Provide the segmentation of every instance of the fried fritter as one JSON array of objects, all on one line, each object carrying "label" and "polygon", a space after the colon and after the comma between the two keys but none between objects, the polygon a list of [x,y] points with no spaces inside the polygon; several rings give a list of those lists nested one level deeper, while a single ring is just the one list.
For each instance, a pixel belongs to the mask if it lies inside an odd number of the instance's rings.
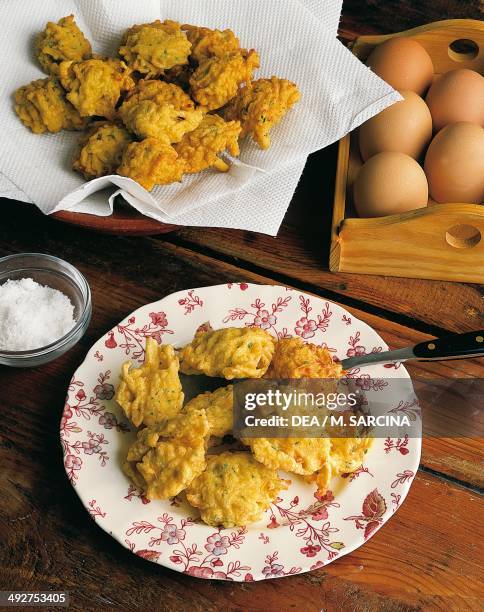
[{"label": "fried fritter", "polygon": [[121,165],[117,168],[117,174],[129,177],[136,181],[150,192],[156,184],[161,185],[176,182],[181,180],[183,173],[183,165],[178,159],[178,154],[172,146],[164,143],[154,138],[147,138],[140,142],[134,142],[128,145],[124,152]]},{"label": "fried fritter", "polygon": [[[271,467],[282,469],[299,474],[305,475],[310,482],[324,483],[332,478],[333,472],[331,459],[332,441],[329,437],[287,438],[264,438],[244,439],[243,442],[249,445],[257,460]],[[341,365],[333,361],[330,353],[326,348],[305,342],[299,337],[293,338],[284,338],[277,341],[273,358],[265,377],[279,379],[296,379],[309,378],[328,379],[330,386],[329,391],[334,391],[333,386],[342,375]]]},{"label": "fried fritter", "polygon": [[72,14],[61,19],[56,23],[52,22],[48,22],[45,28],[39,35],[36,42],[37,56],[40,64],[45,71],[53,75],[57,75],[60,63],[65,60],[80,61],[89,59],[92,54],[91,45],[77,25]]},{"label": "fried fritter", "polygon": [[243,452],[235,453],[225,452],[219,455],[208,457],[206,470],[190,484],[186,492],[187,501],[193,506],[199,509],[202,520],[206,523],[215,527],[219,526],[228,527],[241,526],[259,520],[264,512],[277,497],[279,491],[288,487],[288,482],[279,478],[276,471],[259,463],[248,453]]},{"label": "fried fritter", "polygon": [[149,499],[165,499],[176,495],[186,488],[192,480],[202,473],[206,466],[205,453],[206,440],[209,428],[206,413],[202,410],[191,410],[172,418],[168,418],[151,427],[142,428],[138,433],[137,439],[128,450],[127,459],[124,465],[124,470],[137,486],[143,490]]},{"label": "fried fritter", "polygon": [[319,494],[324,495],[329,488],[332,478],[353,472],[362,464],[364,456],[367,452],[372,443],[373,439],[368,437],[356,438],[342,438],[331,438],[330,442],[331,446],[328,461],[322,468],[315,473],[306,477],[307,482],[316,483]]},{"label": "fried fritter", "polygon": [[210,167],[214,167],[223,172],[229,170],[229,165],[217,156],[226,149],[234,156],[239,156],[238,137],[241,129],[238,121],[225,122],[222,118],[216,115],[206,115],[196,129],[184,135],[182,139],[175,147],[180,158],[184,161],[186,173],[196,173]]},{"label": "fried fritter", "polygon": [[129,110],[141,101],[148,100],[154,100],[161,105],[166,104],[172,105],[178,109],[186,111],[195,109],[195,104],[187,94],[178,86],[155,79],[141,79],[133,90],[130,91],[123,104],[120,108],[120,112],[123,110]]},{"label": "fried fritter", "polygon": [[124,473],[133,483],[139,491],[144,492],[146,489],[146,483],[144,479],[138,471],[135,462],[131,462],[126,460],[122,465],[122,469]]},{"label": "fried fritter", "polygon": [[228,386],[219,388],[212,392],[208,391],[198,395],[185,405],[184,410],[204,410],[208,419],[209,429],[209,434],[218,438],[222,438],[233,430],[233,384]]},{"label": "fried fritter", "polygon": [[90,120],[106,120],[111,123],[91,128],[80,142],[80,151],[72,166],[88,179],[114,173],[132,178],[150,191],[154,186],[181,181],[183,174],[197,173],[210,168],[224,172],[229,170],[229,164],[220,157],[225,150],[231,156],[239,156],[239,138],[250,133],[264,147],[269,145],[268,129],[276,123],[299,96],[296,86],[288,81],[276,78],[259,80],[252,92],[253,73],[261,61],[256,51],[241,48],[239,40],[231,29],[219,30],[167,20],[134,25],[124,32],[118,58],[107,58],[92,53],[91,45],[76,23],[72,14],[56,22],[48,22],[36,41],[36,53],[41,66],[52,78],[37,81],[18,89],[15,95],[15,109],[21,121],[35,133],[81,130],[88,126]]},{"label": "fried fritter", "polygon": [[227,53],[219,57],[213,56],[203,60],[190,77],[191,96],[202,106],[210,110],[214,110],[220,108],[229,102],[237,93],[238,87],[244,82],[250,85],[253,71],[259,67],[259,55],[253,50],[248,52],[240,51]]},{"label": "fried fritter", "polygon": [[190,88],[189,83],[190,76],[193,72],[193,68],[188,64],[184,65],[178,65],[168,70],[166,70],[163,76],[163,80],[169,83],[172,83],[179,86],[188,94]]},{"label": "fried fritter", "polygon": [[125,33],[119,53],[131,68],[149,77],[161,76],[166,70],[178,65],[187,64],[191,48],[191,44],[177,22],[167,20],[162,23],[158,20],[149,24],[135,25]]},{"label": "fried fritter", "polygon": [[328,461],[330,449],[330,438],[246,438],[241,441],[250,447],[257,461],[271,468],[284,470],[298,474],[310,475],[321,469]]},{"label": "fried fritter", "polygon": [[130,75],[130,71],[125,63],[119,60],[97,58],[80,62],[66,61],[59,64],[59,77],[62,85],[67,91],[67,98],[79,112],[80,116],[98,116],[113,119],[115,115],[115,108],[122,92],[132,89],[135,84]]},{"label": "fried fritter", "polygon": [[78,112],[66,99],[65,93],[56,78],[51,77],[34,81],[28,85],[19,88],[15,93],[15,110],[23,124],[36,134],[40,134],[47,131],[55,133],[63,129],[72,130],[82,130],[87,122],[80,116]]},{"label": "fried fritter", "polygon": [[198,332],[191,343],[185,346],[180,352],[180,370],[186,374],[204,374],[208,376],[219,376],[227,379],[242,378],[261,378],[267,370],[274,351],[274,338],[261,328],[227,328],[216,330]]},{"label": "fried fritter", "polygon": [[112,174],[116,169],[120,165],[123,153],[128,144],[132,142],[132,138],[127,130],[122,126],[108,122],[96,122],[82,138],[80,142],[80,149],[73,163],[73,168],[81,173],[88,179],[102,176]]},{"label": "fried fritter", "polygon": [[137,469],[146,483],[146,496],[150,499],[166,499],[176,495],[186,488],[194,479],[202,473],[206,465],[205,454],[205,448],[203,442],[188,446],[176,440],[168,440],[160,443],[153,449],[147,452],[142,461],[137,464]]},{"label": "fried fritter", "polygon": [[333,361],[330,353],[326,348],[309,343],[305,343],[302,339],[298,337],[292,338],[284,338],[277,341],[273,358],[265,377],[270,378],[292,379],[307,378],[326,378],[339,379],[342,375],[342,368],[340,364]]},{"label": "fried fritter", "polygon": [[166,144],[179,142],[185,133],[193,130],[201,123],[203,116],[203,112],[195,107],[194,103],[186,93],[177,85],[155,80],[141,80],[120,107],[119,115],[126,127],[141,138],[154,137]]},{"label": "fried fritter", "polygon": [[253,82],[251,88],[244,86],[224,110],[224,116],[226,120],[240,120],[242,127],[241,137],[250,134],[262,149],[268,149],[271,143],[269,132],[274,125],[280,122],[285,113],[300,99],[300,93],[296,85],[288,80],[274,77],[270,79],[260,79]]},{"label": "fried fritter", "polygon": [[173,416],[162,417],[159,421],[152,425],[142,428],[138,432],[136,441],[130,446],[127,456],[127,460],[131,462],[139,462],[149,450],[156,447],[159,442],[164,439],[170,439],[182,441],[188,444],[194,444],[195,442],[202,441],[209,435],[209,425],[207,416],[205,411],[196,407],[188,407],[188,404],[184,411]]},{"label": "fried fritter", "polygon": [[351,473],[361,465],[365,455],[372,443],[373,439],[369,437],[353,438],[342,438],[331,438],[331,444],[330,461],[334,475],[340,475],[346,473]]},{"label": "fried fritter", "polygon": [[228,29],[222,31],[217,29],[213,30],[205,27],[201,27],[185,24],[181,27],[186,33],[188,39],[192,45],[190,57],[194,61],[199,63],[208,58],[213,56],[220,57],[226,54],[240,49],[240,44],[238,39],[232,31]]},{"label": "fried fritter", "polygon": [[120,384],[117,389],[115,398],[127,416],[136,427],[142,424],[149,426],[155,424],[165,417],[171,417],[179,413],[182,407],[184,396],[178,374],[179,362],[176,353],[171,345],[160,345],[152,338],[147,338],[144,365],[133,369],[131,361],[123,364]]}]

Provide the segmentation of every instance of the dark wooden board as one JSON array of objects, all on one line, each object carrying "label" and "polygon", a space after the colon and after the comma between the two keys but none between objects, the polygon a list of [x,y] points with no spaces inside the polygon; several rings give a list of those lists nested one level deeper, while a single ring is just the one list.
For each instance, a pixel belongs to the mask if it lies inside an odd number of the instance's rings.
[{"label": "dark wooden board", "polygon": [[[440,476],[421,472],[401,510],[366,546],[322,570],[293,578],[263,583],[238,585],[206,582],[179,575],[133,556],[94,526],[65,477],[58,438],[58,426],[68,381],[92,342],[136,307],[183,288],[233,281],[276,282],[270,278],[161,240],[96,235],[37,216],[35,224],[13,213],[0,227],[0,254],[36,250],[55,254],[72,262],[86,275],[93,292],[93,319],[87,334],[75,348],[52,364],[22,372],[0,367],[2,418],[0,425],[0,494],[5,501],[0,508],[0,589],[69,589],[75,610],[96,610],[112,606],[133,610],[141,606],[164,610],[318,610],[353,609],[410,610],[433,607],[449,610],[478,609],[481,587],[477,531],[482,504],[474,490],[456,485],[452,477],[468,483],[467,487],[478,483],[473,451],[480,462],[479,449],[467,446],[462,454],[462,441],[424,441],[423,468],[440,471]],[[379,316],[353,308],[349,309],[376,329],[391,346],[397,347],[429,336]],[[421,375],[482,375],[482,367],[476,360],[423,365],[416,371]],[[444,450],[452,465],[438,464]],[[462,517],[472,517],[472,529]]]},{"label": "dark wooden board", "polygon": [[[91,233],[54,223],[39,214],[36,224],[27,224],[12,215],[0,230],[0,255],[12,252],[36,250],[61,256],[80,268],[90,283],[93,295],[93,318],[88,332],[79,345],[59,360],[44,367],[48,370],[63,369],[67,381],[93,342],[133,310],[170,293],[186,288],[235,281],[243,281],[274,284],[276,280],[160,240],[123,237],[96,236],[96,240],[89,240]],[[484,452],[471,443],[466,455],[462,453],[462,441],[458,439],[443,442],[438,439],[427,439],[424,444],[423,461],[430,468],[475,485],[480,483],[479,468],[482,464]],[[380,316],[350,306],[349,310],[376,330],[391,348],[399,348],[427,339],[429,335]],[[480,359],[415,364],[409,368],[413,375],[422,377],[451,378],[484,375],[484,365]],[[5,387],[5,395],[16,397],[23,379],[13,370],[3,369],[14,387]],[[23,227],[20,240],[12,238],[16,227]],[[309,292],[328,297],[325,291],[309,288]],[[65,391],[64,384],[58,402],[62,401]],[[452,451],[454,444],[458,451]]]},{"label": "dark wooden board", "polygon": [[[421,468],[402,509],[363,547],[321,570],[296,577],[250,584],[238,584],[204,581],[177,574],[132,555],[93,524],[65,477],[57,432],[67,383],[92,343],[133,309],[177,290],[230,281],[285,283],[340,303],[374,328],[395,349],[445,331],[461,331],[483,327],[482,288],[471,285],[327,273],[327,262],[335,157],[334,145],[312,157],[277,240],[250,233],[225,230],[185,229],[158,239],[105,236],[44,217],[33,207],[1,200],[0,256],[15,252],[40,251],[63,257],[81,269],[92,286],[94,307],[91,325],[84,339],[72,350],[52,364],[20,372],[0,366],[0,496],[0,589],[70,590],[73,610],[146,609],[169,611],[282,611],[297,610],[354,611],[481,610],[484,593],[482,551],[483,504],[476,487],[482,485],[483,441],[460,438],[424,439]],[[364,33],[390,33],[444,18],[483,18],[480,1],[439,0],[429,3],[399,0],[395,2],[345,0],[339,35],[346,41]],[[443,378],[484,377],[482,359],[438,364],[418,364],[409,368],[414,376]]]},{"label": "dark wooden board", "polygon": [[270,276],[287,283],[332,295],[336,299],[379,314],[395,313],[403,323],[440,334],[444,332],[464,332],[484,327],[483,291],[481,286],[470,284],[329,272],[328,265],[332,206],[336,145],[311,156],[280,231],[276,238],[254,233],[227,229],[197,228],[184,228],[162,239],[218,257],[222,256],[227,261]]},{"label": "dark wooden board", "polygon": [[[150,609],[168,611],[199,611],[336,610],[394,611],[427,610],[481,610],[483,567],[478,553],[482,534],[483,515],[481,502],[474,493],[427,474],[418,475],[404,504],[386,525],[363,547],[321,570],[294,577],[256,583],[235,584],[200,580],[175,573],[133,555],[97,527],[82,507],[75,493],[65,482],[60,453],[47,448],[54,436],[53,430],[38,449],[25,448],[26,440],[21,438],[10,444],[9,458],[0,476],[0,492],[9,505],[0,513],[0,535],[2,542],[0,557],[0,589],[69,590],[73,610],[95,610],[116,607],[127,610]],[[473,516],[478,527],[471,534],[460,516]]]}]

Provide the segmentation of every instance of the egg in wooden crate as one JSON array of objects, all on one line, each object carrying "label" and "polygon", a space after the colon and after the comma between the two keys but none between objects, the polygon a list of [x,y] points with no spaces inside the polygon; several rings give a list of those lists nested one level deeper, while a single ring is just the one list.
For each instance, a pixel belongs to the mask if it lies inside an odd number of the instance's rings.
[{"label": "egg in wooden crate", "polygon": [[484,23],[471,20],[447,20],[391,35],[358,37],[353,46],[353,53],[399,91],[403,99],[389,107],[340,141],[335,191],[330,259],[330,270],[348,272],[471,282],[484,282],[484,207],[481,203],[484,199],[484,91],[482,87],[484,67]]},{"label": "egg in wooden crate", "polygon": [[440,203],[455,202],[465,202],[479,204],[484,201],[484,130],[479,124],[468,122],[456,122],[448,125],[438,132],[427,151],[424,168],[429,184],[430,194],[433,200]]},{"label": "egg in wooden crate", "polygon": [[432,82],[434,70],[431,58],[425,49],[416,41],[410,38],[402,37],[392,37],[375,47],[369,56],[366,63],[376,74],[396,89],[411,90],[421,95],[426,91]]},{"label": "egg in wooden crate", "polygon": [[449,124],[464,121],[476,123],[484,128],[484,78],[477,71],[466,69],[455,69],[438,76],[426,95],[426,102],[432,115],[434,130],[437,131]]},{"label": "egg in wooden crate", "polygon": [[359,129],[359,147],[362,159],[366,161],[375,154],[388,151],[404,153],[417,160],[421,156],[432,137],[432,118],[428,106],[420,96],[411,90],[401,90],[402,101],[395,103],[361,125]]}]

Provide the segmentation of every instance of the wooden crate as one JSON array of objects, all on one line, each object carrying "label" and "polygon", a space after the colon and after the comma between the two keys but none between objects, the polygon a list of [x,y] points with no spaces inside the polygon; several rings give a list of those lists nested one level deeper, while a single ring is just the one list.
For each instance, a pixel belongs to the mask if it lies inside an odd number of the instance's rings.
[{"label": "wooden crate", "polygon": [[[436,204],[430,202],[428,207],[406,213],[367,219],[356,218],[353,206],[352,188],[357,173],[362,164],[358,149],[356,134],[352,133],[340,140],[339,146],[335,190],[330,258],[330,270],[357,273],[467,282],[484,283],[484,205],[460,203]],[[484,23],[473,20],[447,20],[434,23],[391,35],[359,37],[352,46],[352,52],[364,62],[375,46],[394,36],[408,36],[419,42],[431,56],[436,75],[458,68],[469,68],[484,73]]]}]

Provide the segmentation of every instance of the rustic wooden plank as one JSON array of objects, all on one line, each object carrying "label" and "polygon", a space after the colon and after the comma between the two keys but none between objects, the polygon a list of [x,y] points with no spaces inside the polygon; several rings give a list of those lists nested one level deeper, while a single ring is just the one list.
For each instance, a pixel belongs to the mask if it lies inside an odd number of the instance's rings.
[{"label": "rustic wooden plank", "polygon": [[435,0],[431,2],[410,2],[406,0],[398,0],[394,2],[386,2],[382,0],[373,0],[362,5],[361,0],[345,0],[343,4],[342,13],[339,29],[339,36],[345,40],[351,40],[360,35],[367,34],[379,34],[394,33],[429,23],[433,21],[448,19],[482,19],[483,13],[482,3],[477,0],[469,0],[465,2],[460,2],[456,0]]},{"label": "rustic wooden plank", "polygon": [[[90,282],[93,295],[93,318],[88,332],[81,342],[68,353],[52,364],[26,372],[23,377],[13,370],[2,369],[2,379],[7,381],[3,394],[10,398],[24,397],[25,380],[33,388],[42,388],[47,384],[46,379],[56,379],[59,390],[55,406],[61,406],[68,379],[81,361],[88,347],[100,336],[137,307],[178,290],[232,281],[245,281],[274,284],[274,280],[168,243],[154,239],[117,238],[99,235],[93,241],[90,233],[55,223],[41,216],[35,225],[18,223],[12,216],[0,229],[0,255],[12,252],[37,250],[58,255],[67,259],[81,270]],[[449,440],[445,445],[439,440],[425,439],[422,460],[425,466],[476,486],[482,482],[479,471],[484,455],[483,449],[471,447],[463,455],[464,447],[461,440]],[[351,312],[374,328],[392,348],[397,348],[424,340],[430,336],[409,328],[351,307]],[[412,366],[413,375],[423,377],[450,378],[483,376],[482,360],[458,360],[438,363],[423,363]],[[441,460],[443,449],[447,452],[446,461]],[[318,295],[325,296],[325,291],[317,291]]]},{"label": "rustic wooden plank", "polygon": [[[9,502],[0,509],[0,588],[39,590],[48,588],[69,590],[74,610],[97,609],[104,606],[120,606],[124,609],[135,609],[139,606],[163,610],[312,610],[417,610],[421,609],[478,610],[483,587],[481,559],[477,553],[482,527],[482,503],[474,493],[427,474],[418,475],[405,502],[396,514],[365,546],[327,567],[308,574],[267,582],[240,585],[203,581],[179,575],[134,556],[93,525],[67,481],[63,472],[60,452],[51,452],[57,436],[57,415],[53,411],[44,413],[44,404],[35,416],[27,421],[29,435],[18,439],[9,429],[2,435],[0,493]],[[462,516],[474,516],[475,530],[469,530]],[[46,396],[58,390],[48,387]]]},{"label": "rustic wooden plank", "polygon": [[407,323],[422,327],[421,322],[426,323],[428,330],[456,332],[470,331],[482,328],[484,321],[484,312],[482,306],[482,290],[481,286],[446,282],[339,273],[330,273],[318,256],[319,246],[311,248],[312,240],[307,242],[296,229],[285,224],[277,239],[264,236],[245,235],[237,231],[187,228],[176,234],[183,239],[169,237],[165,239],[188,247],[210,245],[210,252],[221,252],[235,264],[257,266],[257,270],[267,275],[276,275],[281,281],[301,287],[305,286],[315,291],[325,291],[346,304],[356,304],[364,309],[366,303],[377,311],[390,317],[392,313],[404,316]]},{"label": "rustic wooden plank", "polygon": [[[483,512],[474,493],[426,474],[418,476],[405,503],[393,519],[362,549],[316,573],[283,580],[234,588],[229,584],[208,583],[176,575],[132,556],[94,527],[65,479],[58,442],[58,421],[70,365],[65,363],[58,369],[56,363],[33,370],[27,384],[14,370],[0,369],[4,398],[2,413],[0,496],[9,502],[0,509],[0,537],[3,543],[0,555],[0,588],[65,588],[70,590],[77,610],[106,605],[136,606],[141,596],[144,605],[164,610],[218,610],[222,606],[232,610],[244,609],[257,610],[263,600],[266,609],[334,609],[340,604],[343,609],[354,609],[357,601],[363,609],[401,610],[418,609],[432,605],[446,610],[479,609],[481,567],[476,552],[480,536],[459,518],[473,516],[477,530],[482,523],[479,514]],[[118,277],[103,287],[108,292]],[[67,355],[58,361],[69,361]]]},{"label": "rustic wooden plank", "polygon": [[[285,580],[238,586],[204,582],[175,574],[131,555],[93,525],[65,479],[58,442],[58,424],[67,382],[93,341],[134,308],[182,288],[230,281],[274,282],[268,278],[161,241],[95,236],[39,218],[34,225],[12,217],[0,229],[0,254],[38,249],[65,257],[80,268],[92,285],[94,306],[93,321],[85,338],[77,347],[52,364],[22,372],[1,367],[2,402],[0,495],[9,502],[0,509],[0,536],[4,544],[0,553],[0,583],[3,588],[68,588],[78,610],[112,605],[132,609],[141,604],[163,610],[276,609],[353,609],[356,604],[365,609],[411,610],[434,605],[451,610],[478,609],[479,579],[478,556],[474,554],[475,537],[458,517],[477,516],[479,510],[473,493],[430,475],[420,474],[403,508],[363,549],[318,572]],[[353,308],[352,313],[372,325],[395,348],[425,338],[424,334]],[[482,367],[476,360],[415,366],[418,375],[461,376],[478,375]],[[435,447],[425,441],[423,464],[433,469],[444,451],[441,440]],[[441,466],[441,472],[475,483],[476,475],[467,465]],[[468,460],[452,439],[445,450],[447,457],[464,463]]]},{"label": "rustic wooden plank", "polygon": [[202,252],[222,254],[229,261],[296,286],[309,288],[316,292],[323,290],[332,294],[335,299],[366,309],[371,306],[375,312],[392,313],[405,317],[399,320],[413,326],[423,322],[429,329],[461,332],[484,327],[484,316],[482,286],[470,284],[331,272],[328,269],[336,147],[332,146],[311,156],[279,234],[276,238],[254,233],[228,229],[194,228],[185,228],[161,239],[192,248],[197,248]]}]

